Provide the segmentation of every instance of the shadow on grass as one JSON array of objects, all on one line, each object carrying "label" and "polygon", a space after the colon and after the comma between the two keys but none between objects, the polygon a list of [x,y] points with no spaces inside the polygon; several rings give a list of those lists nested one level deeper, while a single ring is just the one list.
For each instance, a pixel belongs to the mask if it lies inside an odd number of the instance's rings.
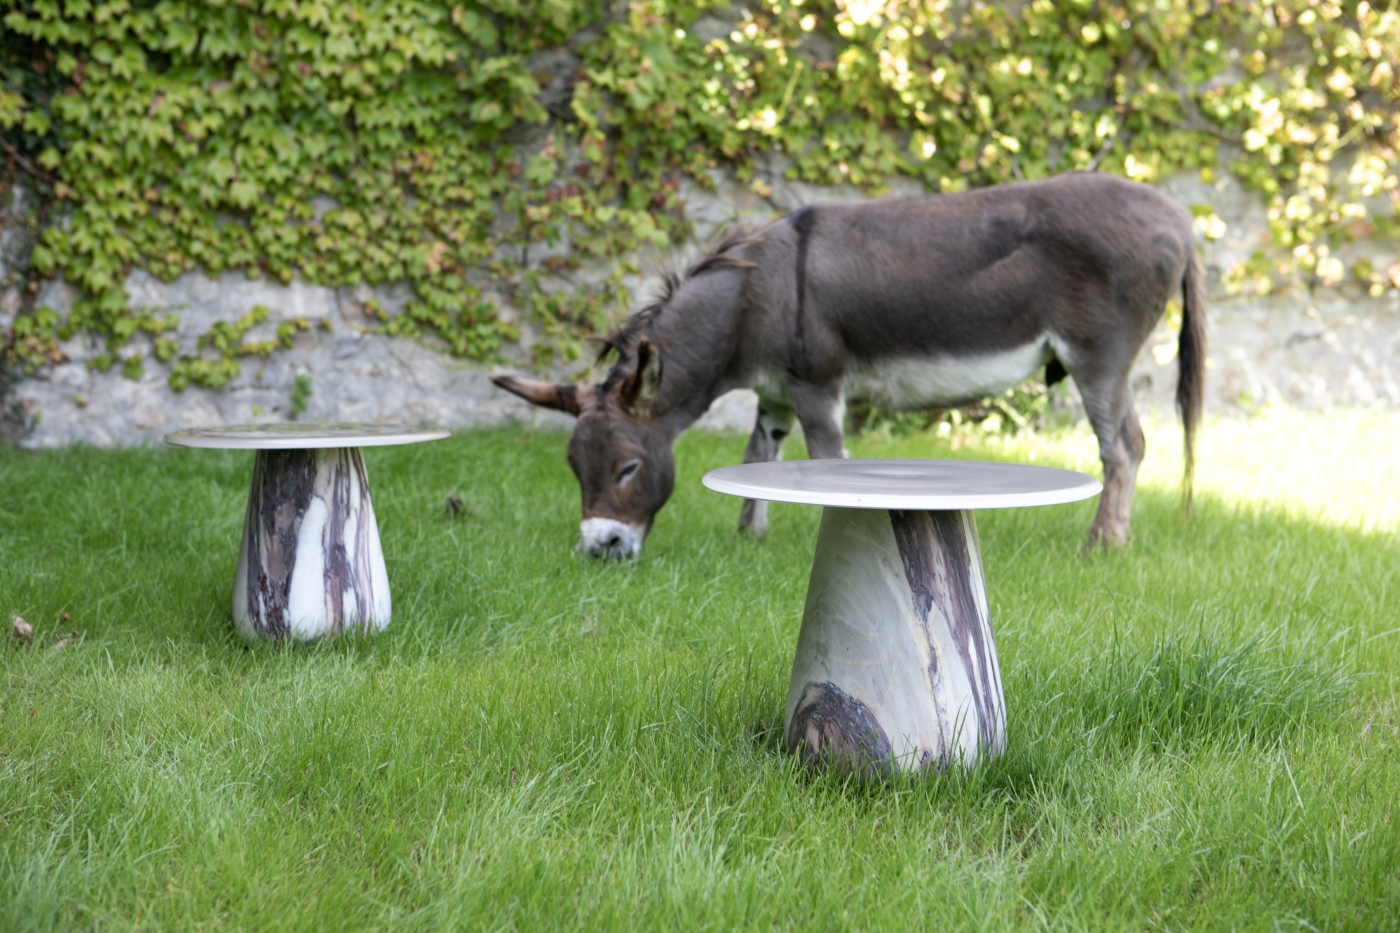
[{"label": "shadow on grass", "polygon": [[1089,666],[1075,693],[1087,740],[1101,733],[1131,747],[1185,749],[1202,742],[1267,744],[1314,717],[1332,712],[1346,697],[1354,679],[1344,664],[1315,659],[1289,659],[1286,644],[1269,645],[1257,637],[1233,646],[1216,633],[1200,631],[1190,635],[1167,635],[1145,651],[1128,650],[1116,639],[1098,663]]}]

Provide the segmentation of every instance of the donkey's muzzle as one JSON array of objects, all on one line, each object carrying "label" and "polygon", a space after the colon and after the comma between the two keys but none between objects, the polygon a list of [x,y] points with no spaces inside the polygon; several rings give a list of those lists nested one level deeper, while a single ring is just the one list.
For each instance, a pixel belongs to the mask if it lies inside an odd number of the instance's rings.
[{"label": "donkey's muzzle", "polygon": [[589,518],[580,523],[580,550],[592,557],[617,560],[630,559],[639,556],[645,536],[645,529],[615,520],[604,518]]}]

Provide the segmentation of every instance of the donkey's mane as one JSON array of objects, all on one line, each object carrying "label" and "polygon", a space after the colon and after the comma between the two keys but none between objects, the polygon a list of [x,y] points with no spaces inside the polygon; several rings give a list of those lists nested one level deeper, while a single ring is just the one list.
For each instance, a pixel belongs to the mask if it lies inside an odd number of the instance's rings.
[{"label": "donkey's mane", "polygon": [[668,271],[663,276],[661,290],[655,299],[629,316],[617,330],[602,338],[597,360],[601,362],[609,352],[617,352],[620,361],[625,358],[669,304],[683,284],[707,272],[722,268],[751,268],[757,264],[733,255],[733,251],[744,245],[760,242],[762,238],[758,233],[742,226],[736,226],[728,231],[705,255],[682,273]]}]

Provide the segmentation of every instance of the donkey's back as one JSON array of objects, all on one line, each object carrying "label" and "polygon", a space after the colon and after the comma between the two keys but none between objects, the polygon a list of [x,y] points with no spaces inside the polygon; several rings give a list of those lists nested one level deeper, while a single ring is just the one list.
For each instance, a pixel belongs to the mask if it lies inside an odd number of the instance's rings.
[{"label": "donkey's back", "polygon": [[1180,284],[1194,247],[1188,212],[1152,188],[1100,174],[1071,174],[1047,180],[960,193],[805,207],[771,228],[754,257],[770,290],[781,297],[764,305],[791,320],[773,320],[774,336],[811,355],[810,366],[836,365],[822,354],[844,356],[843,362],[864,363],[884,357],[951,357],[982,354],[1019,347],[1038,338],[1093,332],[1101,339],[1140,343],[1151,330],[1172,290]]}]

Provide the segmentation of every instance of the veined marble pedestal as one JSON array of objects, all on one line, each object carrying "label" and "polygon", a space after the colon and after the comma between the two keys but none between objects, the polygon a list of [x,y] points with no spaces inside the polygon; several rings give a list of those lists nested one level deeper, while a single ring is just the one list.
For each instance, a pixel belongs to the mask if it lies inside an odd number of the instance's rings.
[{"label": "veined marble pedestal", "polygon": [[1088,498],[1102,487],[1091,477],[1069,471],[1009,464],[958,461],[874,460],[825,460],[750,464],[713,471],[704,478],[706,487],[745,498],[824,505],[785,711],[785,746],[813,766],[829,765],[869,777],[969,765],[1005,750],[1006,713],[973,509],[1053,504]]},{"label": "veined marble pedestal", "polygon": [[281,424],[182,431],[166,436],[169,443],[190,447],[254,449],[256,454],[232,598],[232,620],[238,632],[248,639],[260,637],[306,640],[349,632],[367,634],[383,630],[391,620],[391,597],[361,447],[420,442],[448,437],[448,431],[387,426]]}]

